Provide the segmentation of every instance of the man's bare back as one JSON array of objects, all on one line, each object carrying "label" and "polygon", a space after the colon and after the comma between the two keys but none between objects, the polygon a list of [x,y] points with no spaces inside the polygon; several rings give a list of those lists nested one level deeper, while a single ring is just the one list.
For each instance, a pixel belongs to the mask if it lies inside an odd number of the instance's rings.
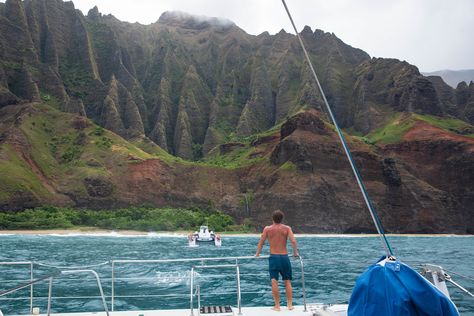
[{"label": "man's bare back", "polygon": [[278,286],[278,281],[280,274],[284,281],[287,298],[287,305],[289,310],[293,310],[292,299],[292,288],[291,284],[292,274],[291,264],[288,257],[287,244],[287,240],[290,239],[295,257],[299,256],[295,237],[290,226],[281,224],[284,214],[279,210],[273,211],[272,218],[273,224],[265,227],[257,246],[257,250],[255,256],[258,257],[267,238],[269,241],[270,247],[269,266],[269,270],[272,286],[272,294],[275,301],[275,305],[272,309],[276,311],[280,311],[280,296]]},{"label": "man's bare back", "polygon": [[288,254],[287,247],[287,243],[288,237],[293,243],[294,237],[293,232],[289,226],[282,224],[273,224],[273,225],[265,227],[263,233],[268,239],[270,246],[270,254]]},{"label": "man's bare back", "polygon": [[287,247],[287,241],[289,238],[292,245],[294,256],[298,256],[298,253],[296,244],[296,240],[292,231],[291,227],[280,223],[273,223],[273,224],[264,228],[261,238],[257,247],[257,251],[256,256],[258,256],[266,239],[268,239],[270,246],[270,254],[288,254]]}]

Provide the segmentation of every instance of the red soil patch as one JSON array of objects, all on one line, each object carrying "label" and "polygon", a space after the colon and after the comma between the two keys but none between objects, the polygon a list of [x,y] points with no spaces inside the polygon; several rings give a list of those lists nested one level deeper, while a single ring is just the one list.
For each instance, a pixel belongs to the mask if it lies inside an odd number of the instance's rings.
[{"label": "red soil patch", "polygon": [[408,141],[432,140],[437,141],[442,140],[446,140],[458,142],[463,142],[468,143],[474,145],[474,139],[464,136],[453,133],[431,125],[425,122],[419,121],[404,135],[403,140]]}]

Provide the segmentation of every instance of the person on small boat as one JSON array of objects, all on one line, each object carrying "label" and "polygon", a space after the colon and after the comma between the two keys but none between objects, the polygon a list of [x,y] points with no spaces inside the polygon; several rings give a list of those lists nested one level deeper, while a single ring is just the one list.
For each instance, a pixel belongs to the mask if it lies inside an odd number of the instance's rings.
[{"label": "person on small boat", "polygon": [[283,211],[277,210],[272,213],[273,224],[265,227],[260,238],[255,256],[258,257],[267,238],[270,245],[269,270],[272,287],[272,292],[275,303],[273,310],[280,311],[280,297],[278,285],[279,275],[281,275],[284,282],[287,300],[287,306],[289,310],[293,310],[292,297],[292,287],[291,283],[292,277],[292,270],[290,261],[288,256],[287,245],[287,240],[289,239],[293,249],[293,253],[295,257],[299,256],[295,237],[290,226],[284,225],[281,223],[284,216]]}]

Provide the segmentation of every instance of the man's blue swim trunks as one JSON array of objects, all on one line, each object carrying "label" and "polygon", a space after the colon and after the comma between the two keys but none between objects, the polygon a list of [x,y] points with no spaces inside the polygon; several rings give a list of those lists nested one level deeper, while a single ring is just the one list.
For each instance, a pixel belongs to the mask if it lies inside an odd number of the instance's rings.
[{"label": "man's blue swim trunks", "polygon": [[270,278],[273,279],[279,280],[279,275],[281,274],[283,280],[292,280],[292,271],[291,264],[289,258],[287,254],[282,255],[278,254],[270,254],[269,261],[269,268]]}]

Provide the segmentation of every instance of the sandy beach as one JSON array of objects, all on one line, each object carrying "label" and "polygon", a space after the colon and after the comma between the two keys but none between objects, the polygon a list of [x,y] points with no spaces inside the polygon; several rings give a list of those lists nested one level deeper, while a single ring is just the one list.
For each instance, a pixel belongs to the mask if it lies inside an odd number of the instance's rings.
[{"label": "sandy beach", "polygon": [[179,236],[181,235],[185,235],[189,232],[182,231],[168,232],[147,232],[143,231],[123,230],[111,230],[88,228],[77,228],[73,229],[52,229],[30,230],[0,230],[0,235],[4,234],[27,235],[52,235],[50,234],[59,235],[84,234],[85,235],[90,234],[94,235],[101,234],[107,235],[108,234],[114,234],[127,236],[128,235],[141,235],[145,236],[151,233],[171,235],[175,235]]}]

